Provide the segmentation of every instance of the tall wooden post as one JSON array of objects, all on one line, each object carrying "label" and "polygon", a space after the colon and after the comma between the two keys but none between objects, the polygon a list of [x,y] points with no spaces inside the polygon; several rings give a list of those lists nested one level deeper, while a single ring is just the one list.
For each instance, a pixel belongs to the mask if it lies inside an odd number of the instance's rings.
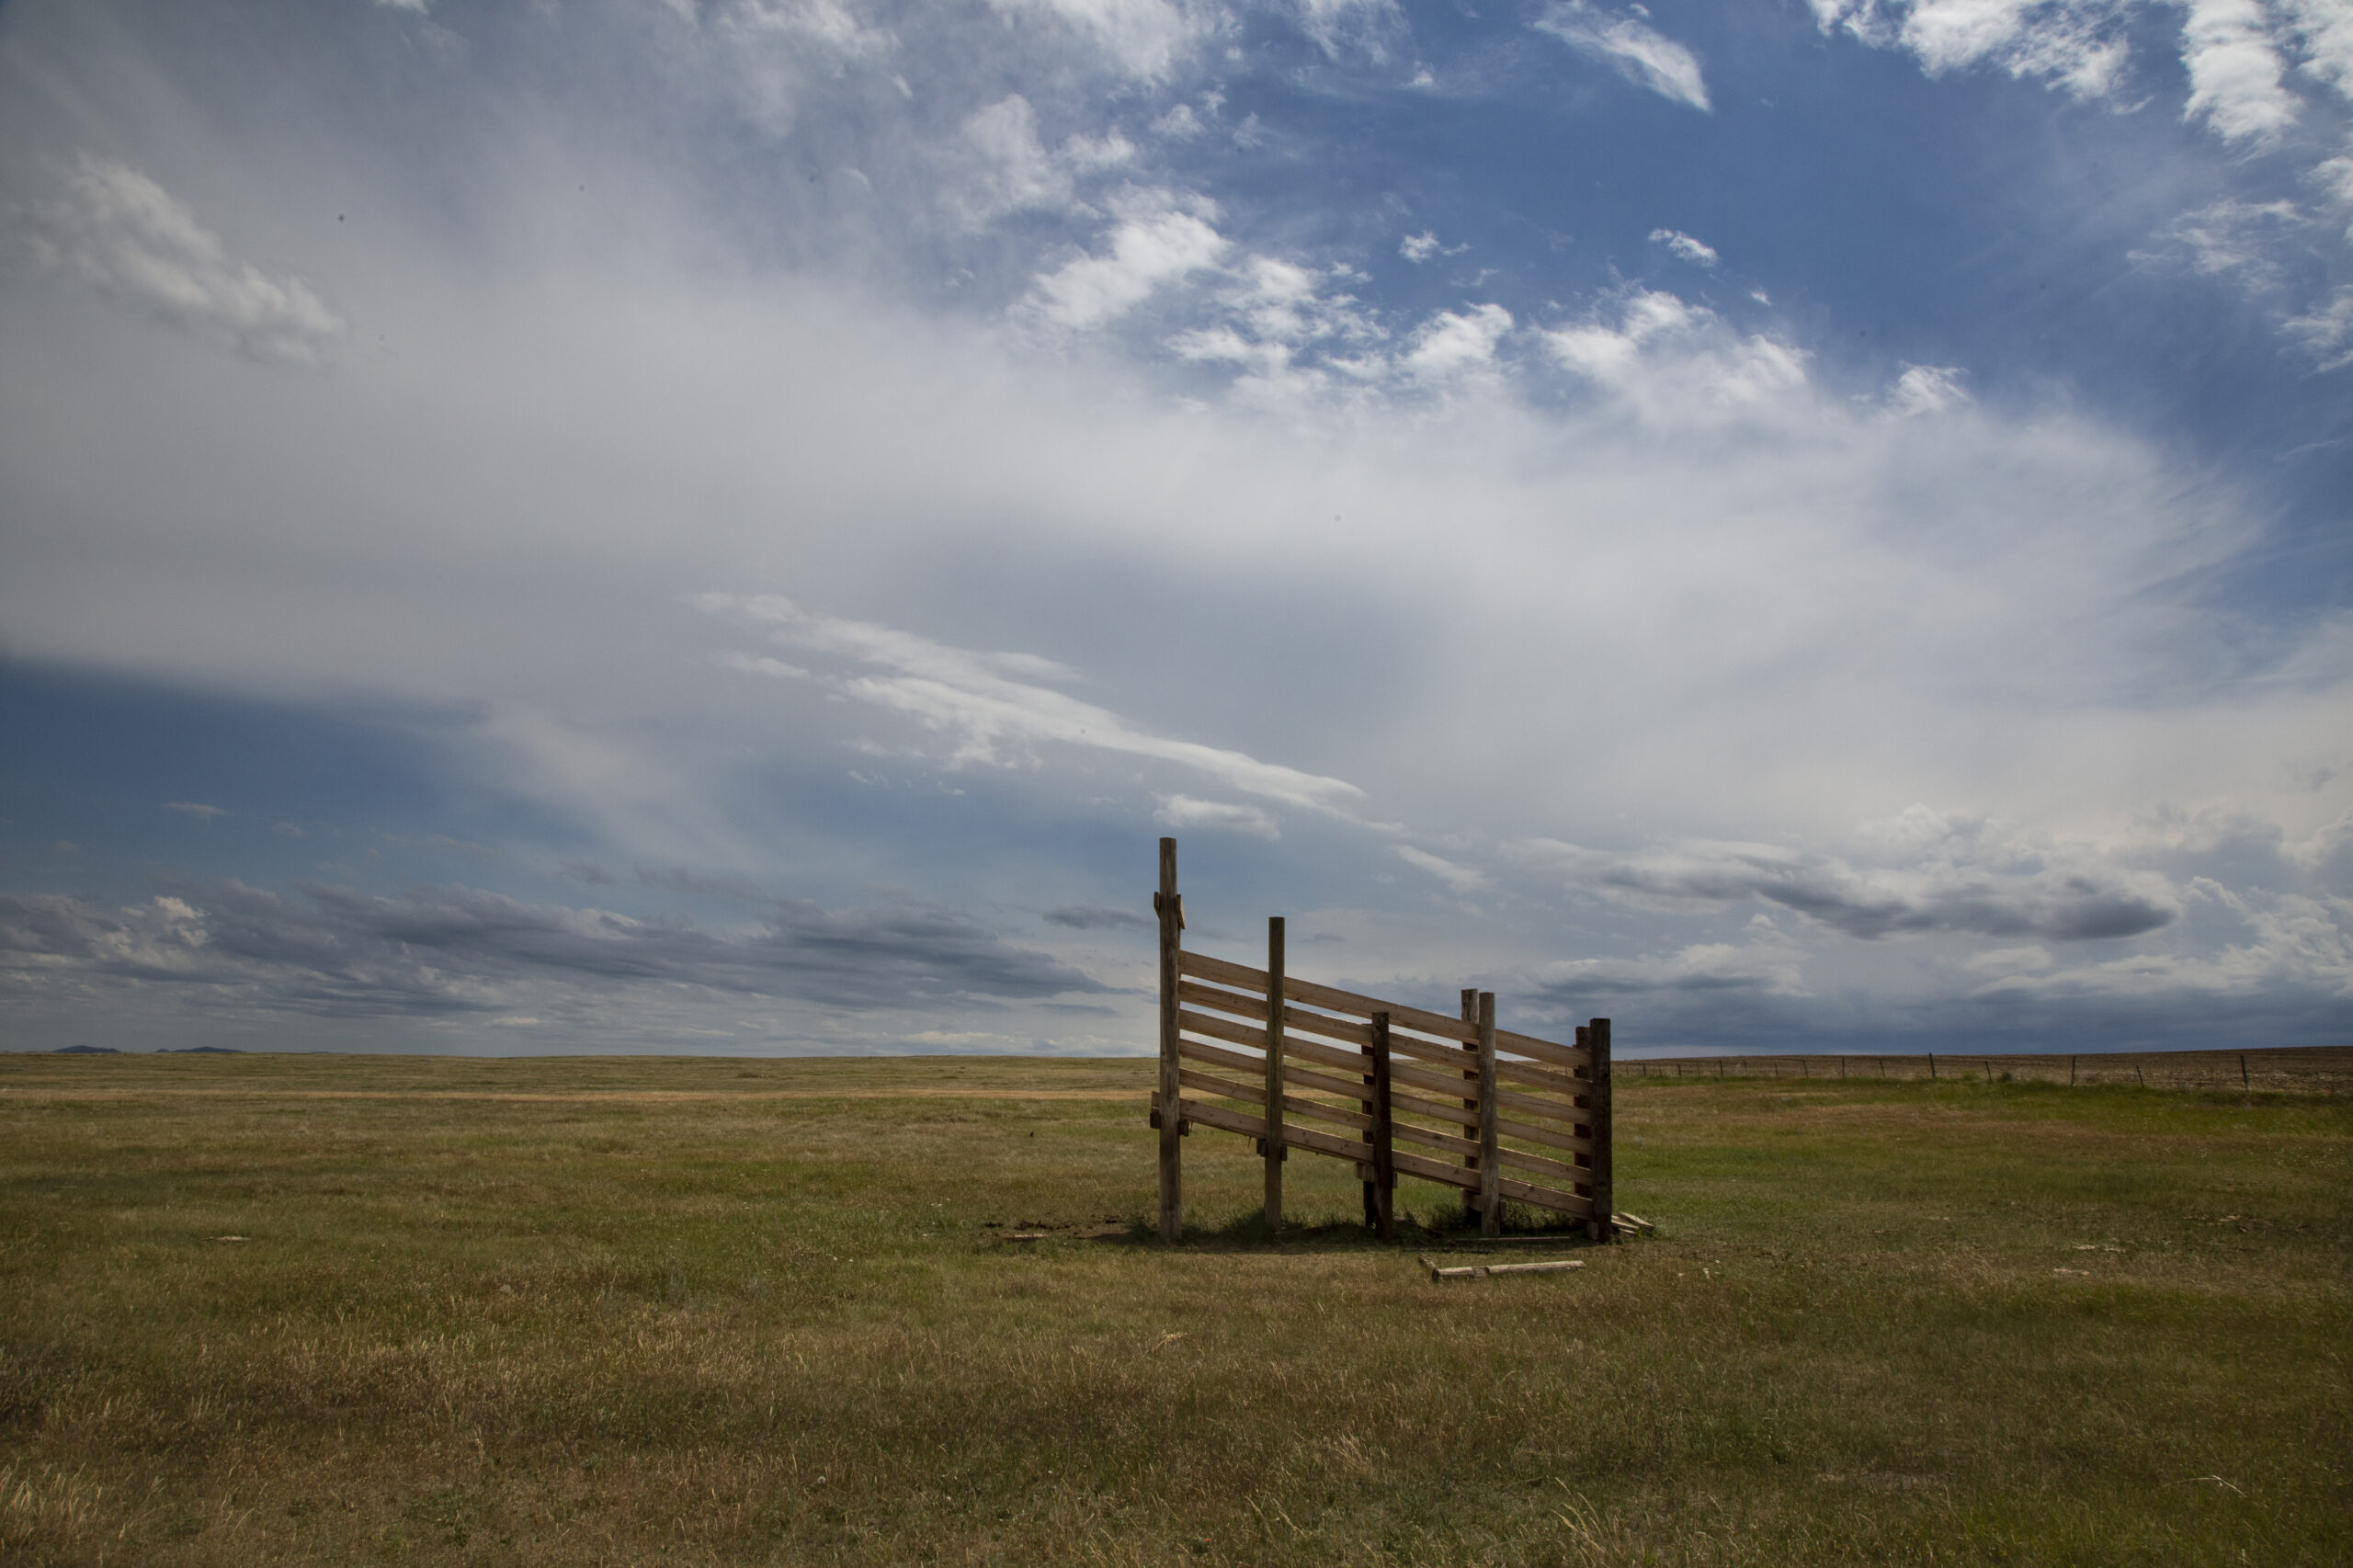
[{"label": "tall wooden post", "polygon": [[1287,1153],[1284,1136],[1285,982],[1285,920],[1278,915],[1268,920],[1267,1007],[1265,1062],[1265,1127],[1264,1177],[1266,1222],[1270,1233],[1280,1231],[1283,1210],[1283,1165]]},{"label": "tall wooden post", "polygon": [[1378,1011],[1371,1018],[1374,1096],[1373,1125],[1370,1132],[1372,1151],[1375,1231],[1381,1241],[1393,1241],[1393,1195],[1395,1181],[1392,1142],[1392,1062],[1389,1013]]},{"label": "tall wooden post", "polygon": [[[1461,1108],[1475,1115],[1478,1105],[1476,1085],[1479,1075],[1475,1043],[1466,1043],[1462,1046],[1466,1062],[1462,1075],[1471,1093],[1461,1100]],[[1463,1022],[1475,1028],[1477,1019],[1477,989],[1462,988],[1461,992],[1461,1017]],[[1479,1156],[1475,1152],[1461,1156],[1465,1169],[1475,1172],[1479,1167]],[[1475,1192],[1465,1193],[1464,1203],[1475,1210],[1478,1199]]]},{"label": "tall wooden post", "polygon": [[1591,1144],[1591,1190],[1593,1210],[1589,1232],[1591,1239],[1606,1243],[1614,1239],[1614,1202],[1612,1160],[1612,1104],[1611,1019],[1593,1018],[1587,1028],[1591,1059],[1591,1084],[1589,1112],[1589,1141]]},{"label": "tall wooden post", "polygon": [[1173,836],[1160,839],[1159,892],[1155,900],[1160,937],[1159,1231],[1164,1242],[1175,1243],[1181,1237],[1182,1210],[1178,1060],[1179,1010],[1178,993],[1181,920],[1177,892],[1176,841]]},{"label": "tall wooden post", "polygon": [[1481,1228],[1483,1236],[1498,1236],[1502,1219],[1497,1111],[1495,994],[1481,992],[1478,998],[1478,1057],[1479,1075],[1477,1103],[1480,1179]]}]

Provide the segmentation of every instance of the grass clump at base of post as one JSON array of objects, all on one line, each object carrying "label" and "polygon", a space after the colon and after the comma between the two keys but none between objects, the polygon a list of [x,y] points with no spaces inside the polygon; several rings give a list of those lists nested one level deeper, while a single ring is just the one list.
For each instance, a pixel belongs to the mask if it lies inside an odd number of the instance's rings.
[{"label": "grass clump at base of post", "polygon": [[2344,1100],[1996,1084],[1620,1082],[1618,1190],[1659,1233],[1631,1245],[1520,1244],[1514,1253],[1585,1258],[1577,1272],[1433,1285],[1414,1252],[1477,1239],[1449,1189],[1403,1182],[1398,1245],[1366,1237],[1353,1169],[1336,1160],[1290,1161],[1285,1230],[1267,1234],[1250,1145],[1208,1131],[1186,1140],[1188,1240],[1154,1240],[1148,1062],[245,1059],[0,1059],[0,1562],[38,1563],[2335,1563],[2353,1559],[2346,1198],[2353,1121]]}]

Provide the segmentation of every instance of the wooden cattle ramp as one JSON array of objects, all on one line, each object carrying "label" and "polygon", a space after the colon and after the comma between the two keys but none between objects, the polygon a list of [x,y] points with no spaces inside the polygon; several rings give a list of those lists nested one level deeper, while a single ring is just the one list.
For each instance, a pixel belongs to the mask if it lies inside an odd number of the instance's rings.
[{"label": "wooden cattle ramp", "polygon": [[1465,988],[1456,1017],[1294,978],[1286,973],[1283,918],[1269,919],[1267,965],[1260,969],[1185,949],[1174,838],[1162,838],[1160,853],[1160,1079],[1150,1118],[1159,1131],[1160,1234],[1171,1242],[1182,1234],[1181,1139],[1198,1125],[1251,1137],[1265,1161],[1267,1222],[1281,1226],[1283,1164],[1292,1150],[1354,1162],[1364,1184],[1367,1220],[1385,1240],[1392,1236],[1394,1182],[1401,1174],[1461,1189],[1488,1235],[1497,1233],[1506,1200],[1584,1219],[1596,1240],[1611,1238],[1610,1020],[1596,1017],[1568,1045],[1497,1028],[1495,994]]}]

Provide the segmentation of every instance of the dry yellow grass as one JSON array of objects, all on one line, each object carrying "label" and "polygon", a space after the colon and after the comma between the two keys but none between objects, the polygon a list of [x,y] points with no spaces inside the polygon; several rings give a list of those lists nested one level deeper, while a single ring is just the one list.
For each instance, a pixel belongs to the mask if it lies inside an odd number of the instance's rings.
[{"label": "dry yellow grass", "polygon": [[[1971,1084],[1620,1083],[1620,1202],[1659,1221],[1658,1240],[1586,1252],[1581,1273],[1433,1286],[1401,1248],[1363,1241],[1347,1167],[1308,1159],[1290,1166],[1302,1233],[1268,1244],[1251,1221],[1258,1167],[1242,1141],[1203,1132],[1186,1142],[1194,1240],[1170,1250],[1141,1237],[1154,1178],[1145,1062],[0,1057],[0,1562],[34,1563],[665,1562],[1337,1563],[2340,1562],[2350,1559],[2347,1219],[2353,1120],[2343,1099]],[[1407,1183],[1401,1206],[1436,1222],[1449,1195]],[[1035,1244],[991,1240],[1008,1223],[1067,1234]]]}]

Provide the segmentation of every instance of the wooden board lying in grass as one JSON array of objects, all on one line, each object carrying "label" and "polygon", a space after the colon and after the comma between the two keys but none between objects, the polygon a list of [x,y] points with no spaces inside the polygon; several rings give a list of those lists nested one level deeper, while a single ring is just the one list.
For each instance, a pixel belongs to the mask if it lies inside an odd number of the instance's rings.
[{"label": "wooden board lying in grass", "polygon": [[1331,1563],[2331,1563],[2353,1561],[2347,1231],[2353,1101],[2024,1084],[1618,1079],[1619,1199],[1658,1225],[1654,1240],[1575,1251],[1585,1269],[1435,1286],[1415,1260],[1456,1195],[1403,1180],[1398,1246],[1364,1243],[1352,1170],[1337,1161],[1292,1163],[1293,1236],[1259,1234],[1260,1163],[1240,1139],[1192,1139],[1186,1187],[1202,1233],[1173,1250],[1150,1240],[1154,1144],[1139,1116],[1153,1062],[0,1057],[0,1560],[12,1563],[679,1562]]}]

